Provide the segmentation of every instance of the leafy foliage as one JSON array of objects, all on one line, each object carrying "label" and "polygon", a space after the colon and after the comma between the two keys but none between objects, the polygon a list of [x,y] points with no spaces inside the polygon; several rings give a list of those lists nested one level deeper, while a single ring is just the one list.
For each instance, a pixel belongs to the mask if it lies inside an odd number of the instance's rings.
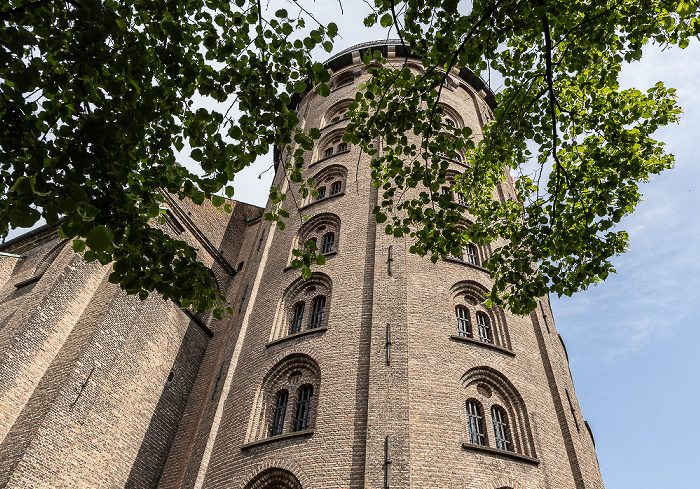
[{"label": "leafy foliage", "polygon": [[[144,298],[152,291],[201,311],[218,305],[216,315],[221,316],[223,303],[205,267],[196,261],[196,252],[183,241],[175,240],[148,223],[160,215],[164,191],[200,204],[207,198],[220,207],[225,201],[214,194],[222,190],[230,197],[234,191],[228,184],[236,173],[267,151],[271,143],[279,146],[292,142],[298,118],[288,107],[291,93],[306,90],[306,83],[322,83],[330,78],[321,64],[310,59],[309,51],[322,43],[329,51],[337,29],[333,24],[307,30],[303,18],[289,19],[286,10],[278,10],[273,19],[263,19],[259,2],[237,1],[95,0],[39,1],[9,0],[0,13],[0,144],[0,235],[6,235],[9,227],[31,227],[42,215],[50,226],[63,219],[60,231],[88,261],[115,262],[109,280]],[[204,173],[197,176],[176,163],[176,152],[187,146]],[[197,107],[196,98],[214,101],[221,110]]]},{"label": "leafy foliage", "polygon": [[[365,58],[374,76],[357,96],[345,137],[371,155],[374,183],[383,193],[374,215],[390,235],[414,237],[412,251],[435,260],[457,252],[469,242],[496,244],[495,252],[484,264],[494,280],[491,299],[520,313],[533,309],[535,298],[549,292],[568,295],[606,277],[613,269],[609,258],[625,250],[628,235],[614,226],[640,201],[638,183],[672,165],[673,159],[652,136],[657,127],[676,121],[679,113],[672,90],[658,84],[645,92],[619,89],[620,64],[638,59],[646,42],[686,46],[699,30],[697,3],[623,0],[602,3],[577,0],[522,2],[511,0],[460,1],[412,0],[400,2],[378,0],[364,23],[398,30],[402,44],[427,67],[420,75],[375,53]],[[148,224],[161,215],[165,192],[200,203],[206,199],[227,211],[220,191],[231,197],[233,176],[274,144],[290,156],[283,169],[305,199],[313,191],[313,182],[303,179],[303,156],[320,136],[319,130],[299,131],[297,115],[289,108],[292,94],[313,90],[328,96],[329,72],[309,54],[318,45],[330,53],[337,30],[336,24],[306,26],[309,12],[290,17],[285,9],[266,20],[259,2],[208,0],[102,0],[9,0],[0,12],[0,236],[11,227],[28,227],[42,217],[51,225],[63,219],[60,232],[88,260],[114,264],[109,280],[144,298],[152,291],[200,311],[214,307],[217,317],[224,311],[222,299],[192,247]],[[440,100],[450,70],[468,66],[478,74],[494,69],[504,76],[506,87],[499,95],[494,121],[480,134],[444,124]],[[458,205],[441,193],[450,159],[463,158],[469,166],[451,186],[464,200]],[[493,190],[511,172],[518,174],[517,195],[503,203],[493,199]],[[308,276],[312,263],[322,264],[324,258],[308,245],[295,252],[294,264]],[[286,195],[272,187],[270,197],[275,210],[265,217],[284,228]],[[185,150],[201,165],[201,176],[177,164],[177,152]],[[204,108],[196,99],[212,101],[220,109]],[[474,223],[464,227],[465,215]]]}]

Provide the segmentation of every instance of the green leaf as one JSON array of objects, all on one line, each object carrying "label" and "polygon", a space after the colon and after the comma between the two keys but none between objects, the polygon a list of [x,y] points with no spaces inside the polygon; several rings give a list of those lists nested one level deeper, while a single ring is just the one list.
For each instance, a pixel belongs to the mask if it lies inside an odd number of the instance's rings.
[{"label": "green leaf", "polygon": [[382,16],[380,20],[380,25],[385,28],[386,28],[393,25],[393,18],[391,14],[387,13]]},{"label": "green leaf", "polygon": [[109,246],[112,245],[114,237],[111,231],[104,226],[100,225],[92,229],[88,234],[85,241],[91,250],[98,253],[106,251]]}]

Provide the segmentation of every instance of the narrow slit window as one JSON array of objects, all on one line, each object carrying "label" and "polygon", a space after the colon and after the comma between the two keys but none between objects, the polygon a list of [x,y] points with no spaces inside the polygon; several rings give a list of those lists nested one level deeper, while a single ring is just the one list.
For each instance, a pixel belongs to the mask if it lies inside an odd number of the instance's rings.
[{"label": "narrow slit window", "polygon": [[479,406],[476,401],[468,400],[466,404],[468,432],[469,436],[469,443],[480,445],[485,445],[485,440],[483,428],[483,417]]},{"label": "narrow slit window", "polygon": [[511,450],[508,431],[507,418],[503,409],[497,406],[493,406],[491,411],[493,423],[495,444],[497,448],[504,450]]},{"label": "narrow slit window", "polygon": [[326,300],[325,296],[319,296],[314,300],[313,307],[310,324],[309,328],[313,329],[321,327],[323,325],[325,313],[325,306]]},{"label": "narrow slit window", "polygon": [[328,233],[324,236],[323,240],[322,249],[322,253],[329,253],[333,251],[334,247],[334,234],[332,233]]},{"label": "narrow slit window", "polygon": [[294,313],[292,321],[290,328],[290,334],[297,333],[301,331],[304,313],[305,306],[305,302],[300,302],[295,305]]},{"label": "narrow slit window", "polygon": [[485,342],[492,343],[491,334],[489,320],[487,316],[483,313],[479,312],[476,315],[478,332],[479,340]]},{"label": "narrow slit window", "polygon": [[470,328],[469,313],[466,307],[460,306],[456,306],[455,310],[457,325],[457,330],[458,336],[463,337],[470,337],[471,335]]},{"label": "narrow slit window", "polygon": [[300,389],[297,401],[295,421],[294,424],[294,431],[301,431],[309,429],[313,394],[313,387],[310,385],[306,385]]},{"label": "narrow slit window", "polygon": [[278,393],[273,415],[273,420],[270,429],[270,436],[277,436],[283,434],[284,421],[286,413],[288,398],[288,392],[285,390]]}]

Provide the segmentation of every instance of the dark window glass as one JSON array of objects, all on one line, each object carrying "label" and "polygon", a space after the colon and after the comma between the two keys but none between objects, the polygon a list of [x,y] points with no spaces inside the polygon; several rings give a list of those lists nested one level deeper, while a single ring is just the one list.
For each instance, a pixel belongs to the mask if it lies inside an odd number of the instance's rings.
[{"label": "dark window glass", "polygon": [[507,418],[503,410],[497,406],[493,406],[491,411],[493,423],[496,448],[504,450],[510,450],[510,443],[508,433]]},{"label": "dark window glass", "polygon": [[333,147],[330,147],[326,149],[324,153],[324,157],[328,157],[332,155],[333,155]]},{"label": "dark window glass", "polygon": [[342,189],[342,183],[341,181],[337,181],[332,184],[330,192],[330,195],[336,195],[340,193]]},{"label": "dark window glass", "polygon": [[307,430],[309,427],[312,404],[313,388],[311,385],[306,385],[300,389],[297,401],[295,421],[294,422],[294,431],[298,431]]},{"label": "dark window glass", "polygon": [[338,116],[334,116],[331,120],[330,122],[331,124],[339,121],[340,119],[340,117]]},{"label": "dark window glass", "polygon": [[477,249],[475,245],[473,244],[469,244],[466,249],[466,254],[468,263],[475,265],[479,265],[479,262]]},{"label": "dark window glass", "polygon": [[328,233],[324,236],[323,240],[322,249],[322,253],[329,253],[333,251],[334,245],[334,234],[332,233]]},{"label": "dark window glass", "polygon": [[290,328],[290,334],[296,333],[301,331],[305,306],[305,302],[300,302],[295,305],[294,314]]},{"label": "dark window glass", "polygon": [[275,407],[273,413],[273,420],[270,429],[270,436],[275,436],[283,434],[284,422],[288,399],[288,391],[280,391],[277,396]]},{"label": "dark window glass", "polygon": [[469,443],[480,445],[485,445],[485,440],[483,428],[483,419],[480,407],[475,401],[469,400],[466,404],[467,418],[469,438]]},{"label": "dark window glass", "polygon": [[467,206],[467,202],[466,198],[463,193],[459,193],[457,194],[458,198],[458,203],[463,206]]},{"label": "dark window glass", "polygon": [[455,311],[456,315],[457,327],[458,336],[467,337],[471,337],[470,326],[469,313],[466,307],[462,306],[456,306]]},{"label": "dark window glass", "polygon": [[476,315],[479,340],[486,342],[491,342],[490,326],[488,317],[484,313],[478,312]]},{"label": "dark window glass", "polygon": [[347,85],[352,84],[353,80],[355,80],[351,77],[349,77],[338,81],[337,86],[338,87],[346,86]]},{"label": "dark window glass", "polygon": [[347,143],[343,143],[345,142],[341,143],[340,143],[338,147],[338,152],[343,152],[348,150],[348,146]]},{"label": "dark window glass", "polygon": [[323,324],[325,313],[325,308],[326,298],[323,296],[319,296],[314,300],[310,324],[309,328],[314,329],[322,326]]},{"label": "dark window glass", "polygon": [[442,195],[446,195],[449,196],[449,199],[452,200],[451,191],[449,187],[442,187],[441,190]]},{"label": "dark window glass", "polygon": [[325,198],[326,187],[321,187],[317,189],[318,194],[317,199],[317,200],[321,200],[321,199]]}]

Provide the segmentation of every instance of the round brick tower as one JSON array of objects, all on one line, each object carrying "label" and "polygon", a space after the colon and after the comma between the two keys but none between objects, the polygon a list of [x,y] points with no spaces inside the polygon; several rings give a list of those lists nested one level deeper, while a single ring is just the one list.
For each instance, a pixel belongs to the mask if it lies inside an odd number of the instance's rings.
[{"label": "round brick tower", "polygon": [[[214,488],[472,488],[476,489],[603,488],[591,432],[578,406],[563,342],[557,333],[546,296],[530,316],[516,316],[505,310],[485,308],[483,302],[491,284],[488,272],[480,266],[490,247],[469,246],[461,257],[433,262],[409,253],[410,239],[386,236],[371,212],[379,197],[371,182],[367,156],[342,141],[347,109],[360,83],[369,77],[360,57],[367,50],[380,49],[390,62],[403,63],[406,55],[399,43],[379,42],[360,45],[338,54],[325,64],[332,74],[332,94],[324,98],[310,91],[298,100],[299,123],[306,130],[316,126],[323,133],[315,149],[306,153],[304,178],[313,178],[320,197],[302,200],[283,175],[283,165],[278,164],[274,184],[296,197],[296,208],[289,194],[286,207],[291,215],[283,232],[265,221],[250,239],[250,253],[234,298],[234,320],[211,375],[211,406],[200,413],[198,434],[191,436],[187,469],[180,470],[179,486]],[[455,126],[469,126],[478,138],[496,100],[487,86],[467,68],[452,72],[442,98],[446,116]],[[293,247],[311,238],[326,256],[326,265],[314,268],[311,278],[305,281],[290,267]],[[497,198],[506,199],[515,192],[508,178],[497,189]],[[462,162],[449,161],[452,174],[463,172]],[[408,58],[409,69],[423,70],[418,61]]]}]

